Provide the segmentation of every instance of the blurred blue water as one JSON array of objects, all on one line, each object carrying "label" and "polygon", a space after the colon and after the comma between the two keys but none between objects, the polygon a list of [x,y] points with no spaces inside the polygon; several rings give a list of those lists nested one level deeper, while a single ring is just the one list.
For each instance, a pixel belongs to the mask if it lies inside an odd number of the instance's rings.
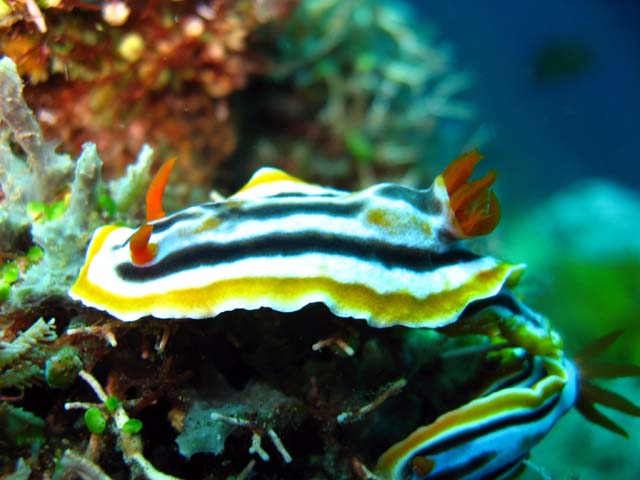
[{"label": "blurred blue water", "polygon": [[[500,189],[503,195],[518,203],[529,202],[556,190],[578,178],[594,176],[609,177],[636,188],[640,185],[640,2],[632,0],[484,0],[414,0],[414,4],[424,17],[438,28],[438,38],[454,45],[458,66],[470,70],[475,76],[475,84],[469,96],[479,107],[478,118],[492,126],[496,138],[484,150],[494,165],[498,164],[502,174]],[[593,52],[593,62],[587,70],[571,79],[543,84],[534,81],[535,54],[547,43],[565,39],[577,40]]]}]

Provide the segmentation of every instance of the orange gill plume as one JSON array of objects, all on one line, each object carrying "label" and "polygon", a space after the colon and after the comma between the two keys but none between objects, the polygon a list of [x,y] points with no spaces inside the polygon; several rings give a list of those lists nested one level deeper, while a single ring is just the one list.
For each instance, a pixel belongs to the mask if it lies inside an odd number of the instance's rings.
[{"label": "orange gill plume", "polygon": [[153,230],[153,225],[147,223],[165,217],[165,213],[162,207],[162,198],[171,172],[176,162],[176,158],[171,158],[164,163],[153,178],[148,188],[146,195],[146,221],[148,222],[139,228],[130,239],[130,252],[132,262],[137,265],[141,265],[149,262],[154,259],[157,252],[157,245],[150,244],[149,240]]},{"label": "orange gill plume", "polygon": [[475,149],[462,155],[451,163],[442,174],[450,199],[450,205],[456,217],[460,228],[464,234],[469,237],[484,235],[494,231],[500,219],[500,205],[495,193],[489,188],[494,182],[497,176],[496,171],[490,171],[482,178],[468,182],[476,165],[484,156]]}]

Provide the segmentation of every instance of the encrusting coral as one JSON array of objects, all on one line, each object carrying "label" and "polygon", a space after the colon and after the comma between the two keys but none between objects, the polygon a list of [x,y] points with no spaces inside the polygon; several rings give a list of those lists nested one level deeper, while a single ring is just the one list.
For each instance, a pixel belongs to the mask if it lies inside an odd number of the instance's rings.
[{"label": "encrusting coral", "polygon": [[192,185],[206,184],[216,166],[232,152],[236,144],[236,135],[230,113],[229,96],[245,88],[250,76],[265,71],[268,65],[265,56],[258,53],[259,27],[286,18],[294,4],[291,0],[221,0],[201,2],[178,2],[165,0],[151,3],[106,0],[98,2],[80,2],[69,0],[37,3],[33,0],[9,2],[0,16],[0,51],[16,61],[19,73],[30,81],[24,94],[43,125],[45,135],[59,140],[64,150],[78,155],[83,143],[93,141],[107,160],[104,173],[107,178],[119,176],[126,165],[132,162],[143,144],[147,142],[163,155],[178,155],[184,172]]}]

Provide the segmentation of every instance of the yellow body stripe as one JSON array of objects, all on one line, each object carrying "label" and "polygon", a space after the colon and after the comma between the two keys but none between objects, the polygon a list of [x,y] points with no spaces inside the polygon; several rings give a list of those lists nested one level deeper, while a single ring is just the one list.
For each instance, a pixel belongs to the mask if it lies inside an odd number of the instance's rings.
[{"label": "yellow body stripe", "polygon": [[270,183],[280,182],[287,181],[285,182],[306,183],[300,179],[290,175],[280,170],[274,169],[264,169],[257,173],[242,187],[235,193],[238,194],[249,190],[252,188]]},{"label": "yellow body stripe", "polygon": [[[422,300],[405,293],[380,294],[363,285],[345,285],[326,277],[304,278],[253,277],[231,279],[217,282],[198,288],[180,289],[132,298],[116,294],[88,281],[86,267],[81,273],[71,292],[72,295],[82,297],[87,304],[111,305],[113,311],[128,312],[147,311],[155,309],[175,312],[176,317],[203,316],[196,313],[218,311],[217,307],[231,301],[276,308],[280,305],[297,305],[298,300],[321,293],[335,302],[333,306],[337,312],[365,312],[372,317],[371,323],[377,326],[388,326],[398,324],[413,326],[437,327],[446,322],[442,320],[458,314],[473,299],[489,295],[491,291],[502,285],[514,267],[508,264],[498,264],[495,268],[481,272],[460,287],[432,294]],[[99,232],[102,242],[109,232]],[[99,250],[100,239],[96,239],[95,251]]]}]

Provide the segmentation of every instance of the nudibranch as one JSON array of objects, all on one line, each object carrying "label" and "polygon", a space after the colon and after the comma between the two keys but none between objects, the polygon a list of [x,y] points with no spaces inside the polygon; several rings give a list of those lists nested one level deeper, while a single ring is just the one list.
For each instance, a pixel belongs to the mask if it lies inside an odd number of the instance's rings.
[{"label": "nudibranch", "polygon": [[531,450],[571,408],[576,408],[584,417],[616,434],[627,437],[626,431],[598,409],[598,405],[640,418],[640,407],[614,392],[594,384],[591,380],[629,376],[640,376],[640,366],[598,363],[596,357],[616,341],[626,330],[619,330],[606,335],[587,346],[571,360],[565,355],[559,335],[551,329],[546,318],[524,305],[507,289],[495,296],[478,302],[465,311],[465,324],[486,321],[489,316],[495,324],[506,322],[499,335],[509,341],[499,350],[493,352],[494,359],[500,358],[499,366],[486,378],[484,387],[467,403],[444,413],[429,424],[420,426],[388,449],[378,458],[376,477],[386,480],[431,480],[442,479],[469,480],[514,478],[524,467]]},{"label": "nudibranch", "polygon": [[384,452],[378,460],[376,475],[383,480],[432,480],[441,479],[470,480],[515,478],[524,468],[531,450],[571,408],[575,408],[588,420],[624,437],[629,437],[625,430],[596,407],[600,405],[634,417],[640,417],[640,407],[618,394],[590,382],[595,379],[640,376],[640,366],[594,363],[593,358],[615,341],[624,331],[620,330],[596,340],[570,361],[561,350],[549,355],[535,355],[520,347],[507,348],[502,352],[505,358],[511,357],[510,367],[498,372],[486,389],[468,403],[444,413],[433,422],[418,428]]},{"label": "nudibranch", "polygon": [[437,418],[433,423],[419,428],[386,451],[378,461],[377,473],[382,478],[392,480],[479,479],[510,478],[523,467],[522,461],[527,458],[532,447],[538,443],[567,411],[574,406],[578,396],[578,376],[576,368],[569,359],[526,355],[522,349],[516,349],[523,358],[520,368],[511,372],[474,400]]},{"label": "nudibranch", "polygon": [[453,162],[428,189],[421,190],[390,183],[379,184],[354,193],[311,184],[273,168],[260,168],[238,192],[225,199],[191,207],[165,217],[160,200],[172,163],[162,168],[152,183],[147,196],[147,223],[137,229],[111,225],[102,227],[95,232],[78,279],[70,291],[70,296],[86,305],[105,311],[126,322],[150,315],[157,318],[207,318],[235,309],[251,310],[265,307],[284,312],[296,311],[311,303],[323,303],[337,316],[363,319],[375,327],[400,326],[436,328],[453,323],[470,303],[496,295],[523,267],[505,263],[492,257],[475,254],[459,245],[463,239],[491,232],[501,216],[497,200],[490,188],[495,178],[493,171],[478,180],[470,181],[475,164],[483,157],[474,149]]}]

